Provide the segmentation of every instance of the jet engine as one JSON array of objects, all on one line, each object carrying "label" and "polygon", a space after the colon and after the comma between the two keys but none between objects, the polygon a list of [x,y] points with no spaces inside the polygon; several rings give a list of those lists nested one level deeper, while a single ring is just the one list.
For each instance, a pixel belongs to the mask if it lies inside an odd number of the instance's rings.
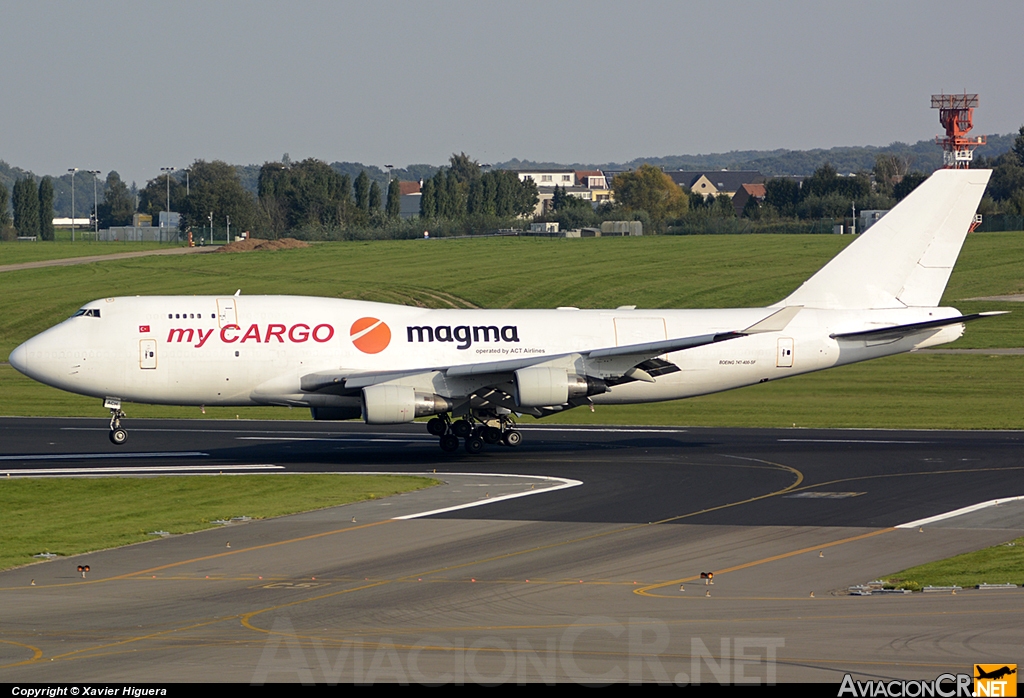
[{"label": "jet engine", "polygon": [[363,418],[367,424],[392,424],[410,422],[419,417],[443,413],[451,410],[454,406],[449,400],[439,395],[419,392],[410,386],[392,385],[374,385],[363,388]]},{"label": "jet engine", "polygon": [[530,367],[515,371],[516,399],[519,407],[548,407],[566,404],[570,399],[604,393],[609,389],[604,381],[588,376],[568,373],[565,368]]}]

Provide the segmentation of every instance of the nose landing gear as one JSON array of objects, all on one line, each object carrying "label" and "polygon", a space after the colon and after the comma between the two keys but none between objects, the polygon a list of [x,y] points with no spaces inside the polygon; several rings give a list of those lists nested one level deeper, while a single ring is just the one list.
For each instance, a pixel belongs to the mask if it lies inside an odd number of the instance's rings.
[{"label": "nose landing gear", "polygon": [[109,438],[112,444],[120,446],[127,442],[128,434],[127,430],[121,427],[120,420],[127,415],[120,409],[121,405],[120,400],[108,398],[104,402],[104,406],[108,408],[111,414]]}]

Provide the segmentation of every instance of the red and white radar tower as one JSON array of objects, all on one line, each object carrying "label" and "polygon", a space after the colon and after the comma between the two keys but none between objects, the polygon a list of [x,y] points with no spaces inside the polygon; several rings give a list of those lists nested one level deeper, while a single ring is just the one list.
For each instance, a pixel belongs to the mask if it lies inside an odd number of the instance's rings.
[{"label": "red and white radar tower", "polygon": [[931,95],[931,107],[940,109],[939,119],[946,132],[946,136],[936,136],[936,143],[942,146],[944,151],[944,169],[968,169],[973,157],[973,149],[986,143],[986,136],[968,138],[967,134],[973,128],[973,108],[978,106],[978,94],[948,94]]}]

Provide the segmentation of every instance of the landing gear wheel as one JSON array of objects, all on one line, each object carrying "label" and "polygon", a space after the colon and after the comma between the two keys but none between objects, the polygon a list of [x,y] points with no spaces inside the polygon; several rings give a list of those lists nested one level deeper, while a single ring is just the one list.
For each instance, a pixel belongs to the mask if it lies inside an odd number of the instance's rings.
[{"label": "landing gear wheel", "polygon": [[447,430],[447,425],[444,420],[436,417],[431,419],[427,422],[427,429],[430,434],[437,436],[441,436],[445,434]]},{"label": "landing gear wheel", "polygon": [[452,424],[452,433],[459,438],[465,438],[469,437],[473,430],[472,424],[468,420],[460,419]]},{"label": "landing gear wheel", "polygon": [[465,444],[465,448],[468,453],[474,455],[481,453],[484,447],[484,442],[482,438],[476,435],[473,435],[466,439]]},{"label": "landing gear wheel", "polygon": [[117,428],[109,431],[109,438],[112,443],[116,445],[123,445],[127,441],[128,435],[127,431],[121,428]]},{"label": "landing gear wheel", "polygon": [[451,434],[445,434],[439,438],[439,443],[442,450],[447,453],[453,453],[458,450],[459,444],[459,438]]},{"label": "landing gear wheel", "polygon": [[498,444],[502,439],[502,433],[500,429],[493,427],[484,427],[482,430],[482,437],[485,443],[490,444]]},{"label": "landing gear wheel", "polygon": [[523,438],[521,432],[515,430],[511,430],[504,433],[502,440],[505,445],[511,447],[515,447],[521,444]]}]

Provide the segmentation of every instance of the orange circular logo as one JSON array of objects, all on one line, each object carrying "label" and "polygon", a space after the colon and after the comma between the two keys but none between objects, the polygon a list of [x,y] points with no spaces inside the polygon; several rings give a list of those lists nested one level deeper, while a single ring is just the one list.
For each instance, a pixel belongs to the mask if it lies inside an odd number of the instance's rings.
[{"label": "orange circular logo", "polygon": [[351,326],[350,335],[353,343],[357,349],[368,354],[375,354],[381,352],[390,344],[391,334],[389,327],[382,321],[375,318],[367,317],[355,321]]}]

